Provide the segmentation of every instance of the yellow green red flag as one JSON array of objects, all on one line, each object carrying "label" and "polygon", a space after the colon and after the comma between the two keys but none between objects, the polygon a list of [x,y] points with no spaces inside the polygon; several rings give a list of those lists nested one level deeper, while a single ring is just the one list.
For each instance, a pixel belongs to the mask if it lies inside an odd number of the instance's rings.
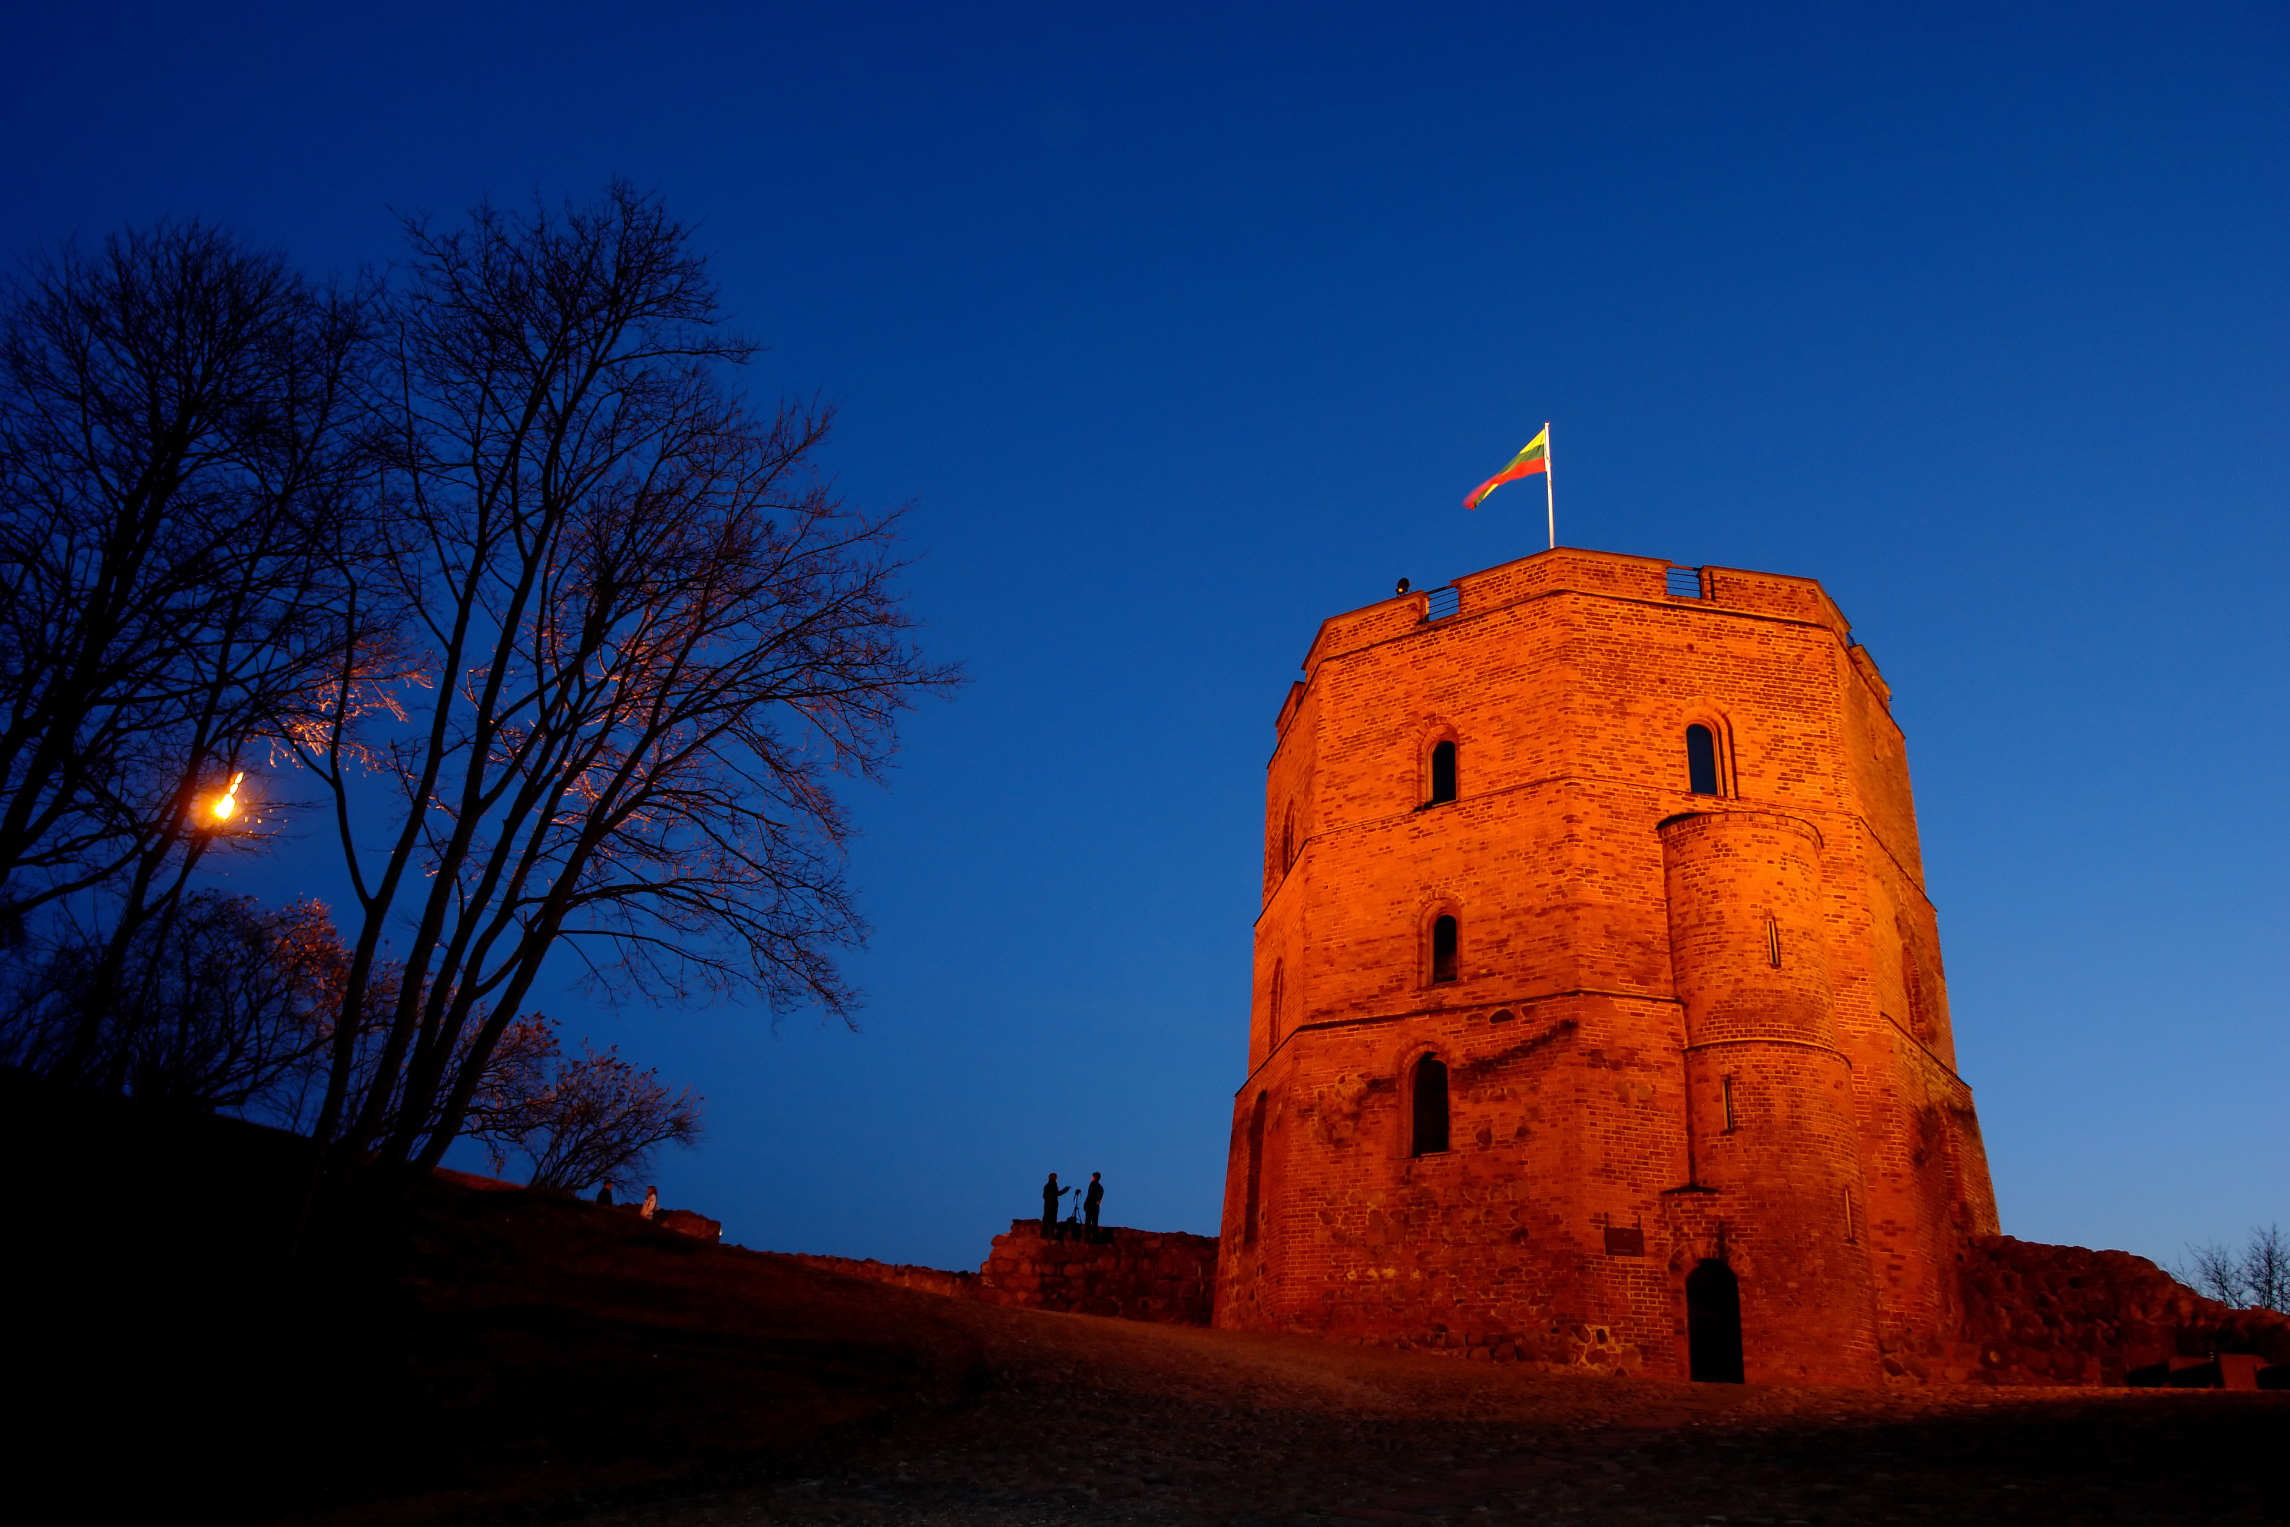
[{"label": "yellow green red flag", "polygon": [[1548,470],[1548,424],[1541,430],[1503,470],[1480,485],[1464,501],[1464,507],[1473,510],[1497,486]]}]

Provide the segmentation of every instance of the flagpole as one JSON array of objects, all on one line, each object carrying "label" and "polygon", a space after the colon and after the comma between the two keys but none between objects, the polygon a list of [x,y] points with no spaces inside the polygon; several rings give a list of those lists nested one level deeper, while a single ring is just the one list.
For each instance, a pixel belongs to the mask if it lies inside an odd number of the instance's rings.
[{"label": "flagpole", "polygon": [[1551,445],[1549,434],[1550,424],[1547,420],[1544,431],[1544,474],[1546,481],[1546,512],[1549,548],[1555,550],[1555,491],[1552,485],[1553,466]]}]

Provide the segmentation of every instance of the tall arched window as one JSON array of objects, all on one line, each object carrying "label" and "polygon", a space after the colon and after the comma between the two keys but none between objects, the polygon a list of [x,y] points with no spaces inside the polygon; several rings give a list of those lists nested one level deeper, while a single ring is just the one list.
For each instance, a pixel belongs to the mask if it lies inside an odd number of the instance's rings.
[{"label": "tall arched window", "polygon": [[1425,1055],[1416,1065],[1412,1096],[1412,1131],[1411,1154],[1415,1156],[1443,1153],[1449,1149],[1448,1067],[1437,1056]]},{"label": "tall arched window", "polygon": [[1686,734],[1686,749],[1691,793],[1699,795],[1720,795],[1720,775],[1715,735],[1708,726],[1696,724],[1688,727]]},{"label": "tall arched window", "polygon": [[1458,795],[1457,745],[1453,740],[1444,740],[1435,745],[1431,757],[1429,805],[1455,801]]},{"label": "tall arched window", "polygon": [[1431,979],[1433,983],[1453,982],[1458,977],[1459,925],[1454,915],[1443,914],[1436,919],[1432,927],[1431,948]]}]

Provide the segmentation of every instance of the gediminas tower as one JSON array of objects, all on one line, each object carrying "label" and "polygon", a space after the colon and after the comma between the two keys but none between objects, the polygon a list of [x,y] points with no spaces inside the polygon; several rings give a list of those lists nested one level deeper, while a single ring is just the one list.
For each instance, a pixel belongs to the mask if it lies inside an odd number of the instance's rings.
[{"label": "gediminas tower", "polygon": [[1878,1382],[1887,1352],[1931,1353],[1956,1324],[1954,1264],[1961,1240],[1997,1226],[1970,1090],[1957,1074],[1934,913],[1925,893],[1904,744],[1877,668],[1823,588],[1811,580],[1560,548],[1325,621],[1279,714],[1267,790],[1265,890],[1256,936],[1248,1076],[1236,1099],[1216,1298],[1217,1325],[1460,1347],[1481,1355],[1749,1381]]}]

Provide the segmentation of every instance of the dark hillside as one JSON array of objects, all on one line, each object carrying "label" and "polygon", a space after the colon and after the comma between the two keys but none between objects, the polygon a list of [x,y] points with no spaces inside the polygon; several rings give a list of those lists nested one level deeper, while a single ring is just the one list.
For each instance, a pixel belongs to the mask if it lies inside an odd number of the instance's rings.
[{"label": "dark hillside", "polygon": [[57,1095],[10,1077],[0,1098],[10,1158],[26,1187],[7,1282],[22,1336],[10,1365],[22,1423],[11,1436],[20,1468],[90,1480],[155,1504],[203,1501],[255,1516],[410,1497],[470,1505],[692,1476],[729,1477],[797,1455],[819,1436],[893,1412],[956,1402],[972,1344],[940,1317],[945,1303],[699,1242],[612,1211],[564,1199],[427,1181],[399,1205],[376,1184],[309,1249],[300,1279],[283,1273],[306,1157],[301,1139],[214,1116],[175,1116],[114,1100]]},{"label": "dark hillside", "polygon": [[70,1501],[72,1519],[291,1521],[353,1525],[588,1519],[659,1527],[726,1520],[984,1527],[1019,1523],[1349,1524],[1407,1522],[2283,1522],[2290,1393],[1944,1385],[1882,1389],[1714,1385],[1532,1372],[1526,1365],[1025,1309],[911,1291],[679,1235],[590,1204],[438,1180],[353,1203],[291,1284],[278,1272],[302,1157],[300,1141],[232,1123],[54,1097],[11,1083],[0,1102],[26,1189],[8,1264],[22,1338],[11,1356],[13,1478]]}]

